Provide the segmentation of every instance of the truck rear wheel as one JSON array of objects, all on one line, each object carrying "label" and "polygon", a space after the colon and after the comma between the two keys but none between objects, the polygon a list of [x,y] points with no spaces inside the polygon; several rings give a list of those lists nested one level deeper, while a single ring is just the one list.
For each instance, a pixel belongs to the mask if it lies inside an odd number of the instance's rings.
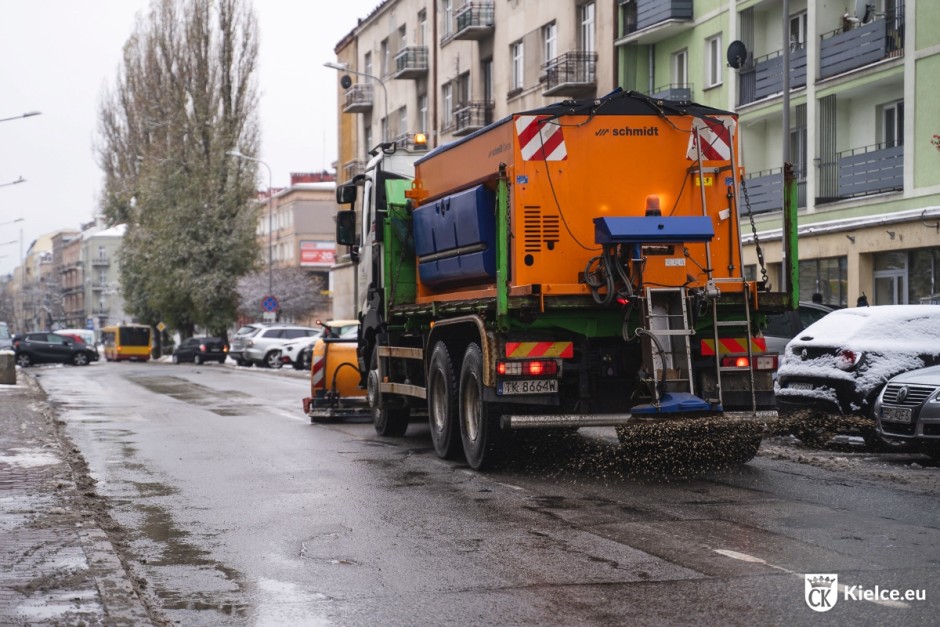
[{"label": "truck rear wheel", "polygon": [[387,437],[399,437],[405,434],[409,420],[409,411],[407,407],[390,407],[387,401],[379,389],[379,382],[377,356],[373,351],[372,366],[369,371],[367,381],[367,396],[373,420],[374,428],[379,435]]},{"label": "truck rear wheel", "polygon": [[460,378],[459,411],[461,437],[465,456],[470,467],[476,470],[483,470],[494,466],[499,460],[502,450],[502,436],[499,426],[499,413],[496,408],[483,400],[482,351],[477,344],[471,342],[464,355]]},{"label": "truck rear wheel", "polygon": [[437,342],[431,356],[428,377],[428,407],[430,431],[436,454],[443,459],[453,459],[459,454],[461,443],[458,422],[458,390],[452,362],[446,346],[443,342]]}]

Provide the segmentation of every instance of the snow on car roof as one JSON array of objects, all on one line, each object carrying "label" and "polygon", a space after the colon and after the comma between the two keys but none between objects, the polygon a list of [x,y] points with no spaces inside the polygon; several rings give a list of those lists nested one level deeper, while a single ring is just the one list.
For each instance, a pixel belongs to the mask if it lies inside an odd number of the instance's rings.
[{"label": "snow on car roof", "polygon": [[802,346],[845,346],[849,344],[856,349],[896,352],[901,344],[933,354],[940,354],[940,305],[887,305],[835,310],[808,327],[794,338],[793,343]]}]

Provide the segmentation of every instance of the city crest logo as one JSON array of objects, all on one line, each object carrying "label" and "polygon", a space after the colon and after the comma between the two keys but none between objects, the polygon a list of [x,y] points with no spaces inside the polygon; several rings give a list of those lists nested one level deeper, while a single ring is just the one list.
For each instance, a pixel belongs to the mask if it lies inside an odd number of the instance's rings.
[{"label": "city crest logo", "polygon": [[804,577],[804,596],[807,604],[813,611],[820,612],[824,612],[833,608],[838,599],[838,575],[834,574],[806,574]]}]

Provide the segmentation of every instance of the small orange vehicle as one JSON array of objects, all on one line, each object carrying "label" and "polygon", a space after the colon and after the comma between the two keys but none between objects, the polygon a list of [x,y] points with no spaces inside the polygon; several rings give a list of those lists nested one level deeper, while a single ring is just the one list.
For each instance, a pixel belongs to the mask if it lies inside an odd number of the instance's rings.
[{"label": "small orange vehicle", "polygon": [[[322,337],[316,340],[313,346],[310,372],[311,396],[303,399],[304,413],[309,415],[312,423],[327,422],[357,416],[368,416],[369,410],[366,400],[366,391],[360,387],[360,377],[357,357],[358,333],[358,321],[334,321],[342,324],[321,323],[325,331]],[[351,322],[355,323],[355,327],[345,333],[338,333],[340,327],[348,328]]]}]

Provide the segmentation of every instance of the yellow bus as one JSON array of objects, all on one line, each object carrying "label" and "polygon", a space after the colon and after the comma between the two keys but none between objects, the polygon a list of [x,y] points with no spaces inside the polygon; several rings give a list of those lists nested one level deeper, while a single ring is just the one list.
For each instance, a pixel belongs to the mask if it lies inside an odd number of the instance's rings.
[{"label": "yellow bus", "polygon": [[131,324],[104,327],[101,331],[101,342],[104,347],[104,354],[106,361],[119,361],[123,360],[146,361],[151,358],[152,340],[151,328],[145,325]]}]

